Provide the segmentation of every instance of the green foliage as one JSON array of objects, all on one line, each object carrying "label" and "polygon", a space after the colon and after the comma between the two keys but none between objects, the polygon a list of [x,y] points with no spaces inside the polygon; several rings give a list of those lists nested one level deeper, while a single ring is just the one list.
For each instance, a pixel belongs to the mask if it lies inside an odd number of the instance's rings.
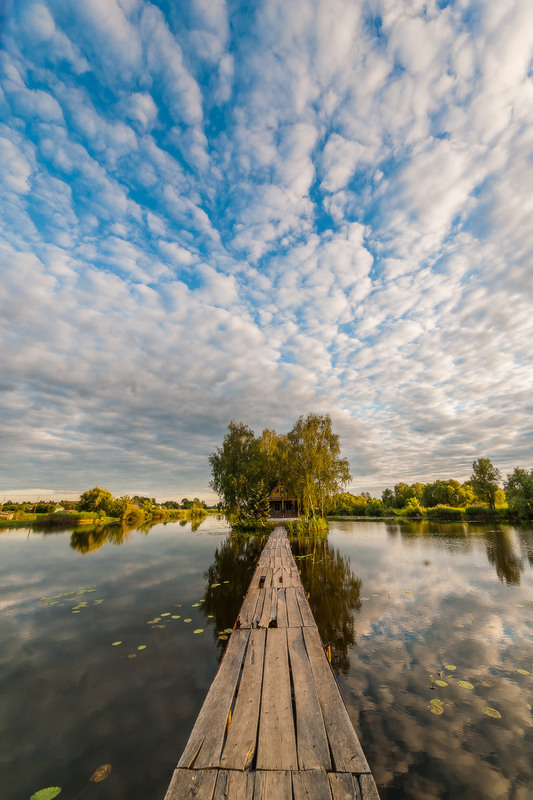
[{"label": "green foliage", "polygon": [[250,499],[247,504],[246,511],[246,518],[249,519],[262,521],[266,521],[270,515],[269,493],[263,480],[261,480],[254,491],[252,493]]},{"label": "green foliage", "polygon": [[358,516],[364,516],[368,500],[363,495],[354,495],[348,492],[344,492],[336,495],[334,499],[334,507],[333,512],[335,515]]},{"label": "green foliage", "polygon": [[331,417],[327,415],[323,416],[310,412],[306,417],[301,416],[286,437],[283,463],[284,475],[287,485],[291,487],[297,496],[300,510],[305,516],[318,516],[323,517],[327,506],[331,499],[347,485],[351,478],[348,460],[340,457],[340,444],[338,435],[333,433]]},{"label": "green foliage", "polygon": [[473,471],[470,480],[473,489],[478,498],[487,503],[491,509],[495,508],[497,492],[499,487],[498,485],[501,478],[501,472],[492,463],[490,459],[481,457],[473,462]]},{"label": "green foliage", "polygon": [[512,473],[508,474],[504,484],[504,489],[511,514],[519,518],[525,519],[529,519],[533,518],[533,469],[529,471],[525,469],[517,467]]},{"label": "green foliage", "polygon": [[244,424],[231,421],[221,447],[209,456],[212,474],[211,486],[222,499],[229,513],[243,519],[246,514],[246,508],[257,486],[264,475],[265,469],[265,455],[261,448],[259,440],[255,437],[254,432]]},{"label": "green foliage", "polygon": [[496,510],[484,505],[474,505],[466,508],[465,511],[467,518],[483,521],[491,521],[498,518],[498,513]]},{"label": "green foliage", "polygon": [[383,505],[380,500],[372,499],[367,503],[365,511],[365,515],[371,517],[382,517],[386,513],[386,509]]},{"label": "green foliage", "polygon": [[407,516],[414,518],[421,518],[425,509],[422,508],[419,501],[417,497],[412,497],[408,499],[408,501],[403,509],[403,513]]},{"label": "green foliage", "polygon": [[259,519],[241,519],[235,518],[231,523],[232,531],[236,533],[269,533],[275,529],[277,523],[269,522]]},{"label": "green foliage", "polygon": [[461,522],[464,518],[464,512],[461,508],[439,505],[439,506],[428,508],[425,511],[426,515],[431,519],[438,519]]},{"label": "green foliage", "polygon": [[102,511],[107,515],[111,516],[111,511],[113,507],[114,500],[112,495],[108,490],[102,489],[99,487],[94,487],[93,489],[85,491],[80,497],[78,507],[80,511]]},{"label": "green foliage", "polygon": [[288,520],[284,523],[289,537],[314,536],[322,536],[327,534],[328,528],[328,524],[326,519],[317,517],[308,519]]}]

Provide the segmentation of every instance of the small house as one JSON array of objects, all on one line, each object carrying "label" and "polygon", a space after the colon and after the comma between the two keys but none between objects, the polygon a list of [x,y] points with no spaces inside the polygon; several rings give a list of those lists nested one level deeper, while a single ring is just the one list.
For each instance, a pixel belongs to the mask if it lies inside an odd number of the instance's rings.
[{"label": "small house", "polygon": [[271,491],[268,498],[270,506],[270,518],[298,518],[298,505],[296,496],[292,492],[288,490],[283,482],[279,481]]}]

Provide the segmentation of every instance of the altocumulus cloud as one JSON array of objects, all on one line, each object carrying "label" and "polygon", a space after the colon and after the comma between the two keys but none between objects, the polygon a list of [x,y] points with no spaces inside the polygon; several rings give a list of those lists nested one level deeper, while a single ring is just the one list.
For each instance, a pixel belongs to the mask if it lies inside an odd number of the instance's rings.
[{"label": "altocumulus cloud", "polygon": [[24,0],[3,13],[0,104],[1,370],[2,492],[79,491],[99,481],[115,492],[138,490],[161,496],[208,492],[207,456],[219,442],[230,418],[242,419],[258,431],[267,426],[286,431],[297,416],[311,410],[331,413],[352,466],[355,489],[379,490],[393,481],[468,475],[473,458],[487,454],[504,470],[531,463],[532,208],[533,162],[533,7],[528,0],[424,2],[417,0],[262,0],[251,7],[199,0],[185,2]]}]

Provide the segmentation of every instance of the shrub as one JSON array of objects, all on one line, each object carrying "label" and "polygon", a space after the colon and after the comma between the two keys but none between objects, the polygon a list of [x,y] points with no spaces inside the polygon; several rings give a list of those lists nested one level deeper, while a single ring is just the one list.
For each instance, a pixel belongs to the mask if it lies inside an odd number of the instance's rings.
[{"label": "shrub", "polygon": [[462,521],[464,518],[463,513],[463,509],[447,506],[438,506],[426,509],[426,515],[431,519],[442,519],[452,521]]},{"label": "shrub", "polygon": [[308,519],[288,520],[285,524],[286,529],[289,536],[323,535],[326,535],[328,530],[328,524],[326,520],[322,518],[312,518]]},{"label": "shrub", "polygon": [[489,508],[488,506],[480,505],[475,505],[473,506],[468,506],[465,510],[467,518],[484,521],[492,521],[500,516],[498,510]]}]

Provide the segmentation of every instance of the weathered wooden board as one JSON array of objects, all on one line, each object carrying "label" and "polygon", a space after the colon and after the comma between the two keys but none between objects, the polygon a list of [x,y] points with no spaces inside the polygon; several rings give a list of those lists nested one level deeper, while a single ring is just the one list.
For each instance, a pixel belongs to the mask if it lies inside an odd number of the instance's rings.
[{"label": "weathered wooden board", "polygon": [[362,800],[380,800],[376,785],[373,776],[368,773],[366,774],[361,774],[359,777],[359,781],[361,790]]},{"label": "weathered wooden board", "polygon": [[213,800],[252,800],[254,789],[254,773],[250,772],[231,771],[221,770],[218,775]]},{"label": "weathered wooden board", "polygon": [[212,800],[215,783],[217,776],[217,770],[199,770],[175,769],[170,785],[165,796],[165,800]]},{"label": "weathered wooden board", "polygon": [[302,627],[302,620],[296,595],[296,591],[294,587],[288,587],[285,592],[288,618],[288,627]]},{"label": "weathered wooden board", "polygon": [[331,770],[331,764],[328,743],[318,695],[305,645],[301,628],[287,628],[287,636],[290,662],[292,674],[296,715],[296,738],[299,769],[304,770],[320,770],[324,772]]},{"label": "weathered wooden board", "polygon": [[206,768],[219,765],[227,722],[242,664],[244,653],[250,634],[250,630],[235,630],[231,635],[224,657],[206,698],[178,766],[185,768],[193,766],[197,768]]},{"label": "weathered wooden board", "polygon": [[331,800],[330,786],[327,773],[310,771],[292,772],[292,780],[294,800]]},{"label": "weathered wooden board", "polygon": [[266,633],[265,629],[257,629],[251,631],[243,670],[236,701],[221,760],[221,766],[228,769],[243,770],[249,769],[250,765],[255,754],[261,700]]},{"label": "weathered wooden board", "polygon": [[291,783],[291,773],[287,771],[272,771],[256,771],[255,778],[253,800],[291,800],[292,796]]},{"label": "weathered wooden board", "polygon": [[333,760],[333,770],[340,772],[352,772],[357,773],[370,772],[366,759],[352,725],[337,684],[323,650],[318,630],[312,627],[304,627],[303,632],[314,678],[315,685],[319,688],[319,699]]},{"label": "weathered wooden board", "polygon": [[349,773],[329,773],[328,778],[329,778],[332,800],[361,800],[359,784],[356,776],[353,776]]},{"label": "weathered wooden board", "polygon": [[286,628],[272,628],[267,630],[262,697],[260,713],[257,759],[257,770],[291,770],[298,768],[294,723],[293,719]]}]

